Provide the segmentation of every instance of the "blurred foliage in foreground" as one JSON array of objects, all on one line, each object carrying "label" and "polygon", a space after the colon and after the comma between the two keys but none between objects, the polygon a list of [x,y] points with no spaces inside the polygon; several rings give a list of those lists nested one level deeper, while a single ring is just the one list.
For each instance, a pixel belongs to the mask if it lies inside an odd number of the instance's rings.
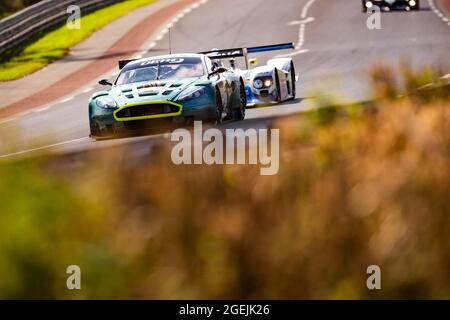
[{"label": "blurred foliage in foreground", "polygon": [[0,18],[1,18],[8,15],[23,9],[38,2],[42,0],[2,0],[0,3]]},{"label": "blurred foliage in foreground", "polygon": [[[116,151],[92,154],[87,164],[71,169],[52,158],[3,163],[0,168],[0,298],[137,298],[160,299],[235,298],[239,299],[280,298],[334,299],[379,298],[450,298],[450,106],[448,89],[418,91],[401,99],[392,99],[396,94],[389,69],[379,68],[372,73],[378,99],[372,106],[328,107],[306,115],[279,121],[273,126],[281,129],[280,173],[272,177],[259,176],[259,168],[244,166],[172,166],[167,150],[150,163],[132,164],[123,160],[123,154]],[[66,267],[73,263],[82,268],[82,290],[74,293],[66,289]],[[366,287],[366,267],[378,264],[382,271],[382,291],[369,291]],[[407,73],[405,85],[420,84],[427,75],[415,76]]]}]

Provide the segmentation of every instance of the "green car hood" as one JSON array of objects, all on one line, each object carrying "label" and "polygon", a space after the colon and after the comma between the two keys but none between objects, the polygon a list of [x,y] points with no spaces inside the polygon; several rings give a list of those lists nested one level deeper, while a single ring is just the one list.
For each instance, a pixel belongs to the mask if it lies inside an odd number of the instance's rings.
[{"label": "green car hood", "polygon": [[188,88],[194,86],[204,86],[211,83],[203,78],[186,78],[184,79],[163,80],[141,83],[137,83],[128,85],[114,86],[109,93],[116,101],[121,106],[129,104],[139,103],[153,101],[169,100],[175,102],[179,94]]}]

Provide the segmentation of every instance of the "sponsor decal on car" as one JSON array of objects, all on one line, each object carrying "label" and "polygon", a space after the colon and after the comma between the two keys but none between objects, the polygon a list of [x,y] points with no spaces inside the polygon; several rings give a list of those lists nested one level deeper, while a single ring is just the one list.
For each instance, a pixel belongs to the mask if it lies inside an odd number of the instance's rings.
[{"label": "sponsor decal on car", "polygon": [[140,64],[142,66],[152,65],[156,65],[161,64],[159,65],[170,64],[180,64],[184,62],[186,60],[183,58],[171,58],[169,59],[165,59],[149,60],[145,61]]}]

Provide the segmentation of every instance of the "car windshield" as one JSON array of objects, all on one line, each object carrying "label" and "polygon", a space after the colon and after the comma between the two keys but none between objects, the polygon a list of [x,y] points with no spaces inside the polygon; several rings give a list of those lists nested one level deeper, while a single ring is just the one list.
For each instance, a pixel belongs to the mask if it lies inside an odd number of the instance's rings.
[{"label": "car windshield", "polygon": [[204,75],[203,64],[201,58],[171,58],[169,59],[157,59],[144,61],[138,64],[134,63],[125,67],[116,82],[116,85],[123,85],[135,83],[159,80],[180,79],[185,78],[200,77]]}]

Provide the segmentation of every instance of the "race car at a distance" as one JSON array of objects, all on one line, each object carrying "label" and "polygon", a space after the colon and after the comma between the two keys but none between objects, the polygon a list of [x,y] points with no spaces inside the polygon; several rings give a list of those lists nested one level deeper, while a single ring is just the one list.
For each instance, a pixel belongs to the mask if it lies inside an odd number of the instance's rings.
[{"label": "race car at a distance", "polygon": [[[229,59],[231,69],[242,76],[245,82],[247,99],[247,106],[252,106],[265,104],[278,103],[295,99],[296,95],[296,77],[294,64],[292,58],[277,58],[271,59],[263,66],[259,66],[252,68],[249,67],[256,62],[256,59],[248,59],[248,55],[254,53],[291,49],[295,49],[293,43],[287,43],[283,44],[279,44],[245,48],[225,49],[220,50],[216,49],[206,52],[201,52],[211,58],[216,65],[223,66],[222,60]],[[235,60],[238,57],[244,57],[245,69],[239,69]]]},{"label": "race car at a distance", "polygon": [[101,138],[145,132],[164,126],[170,126],[183,124],[191,120],[205,120],[218,123],[231,120],[244,120],[246,110],[246,94],[244,80],[239,74],[230,69],[215,66],[208,56],[200,54],[173,54],[119,62],[120,73],[113,84],[101,79],[100,84],[111,86],[111,90],[96,92],[89,100],[89,118],[91,137]]},{"label": "race car at a distance", "polygon": [[380,7],[379,8],[384,11],[389,11],[394,9],[410,11],[411,10],[420,10],[420,0],[362,0],[362,12],[366,12],[374,6]]}]

